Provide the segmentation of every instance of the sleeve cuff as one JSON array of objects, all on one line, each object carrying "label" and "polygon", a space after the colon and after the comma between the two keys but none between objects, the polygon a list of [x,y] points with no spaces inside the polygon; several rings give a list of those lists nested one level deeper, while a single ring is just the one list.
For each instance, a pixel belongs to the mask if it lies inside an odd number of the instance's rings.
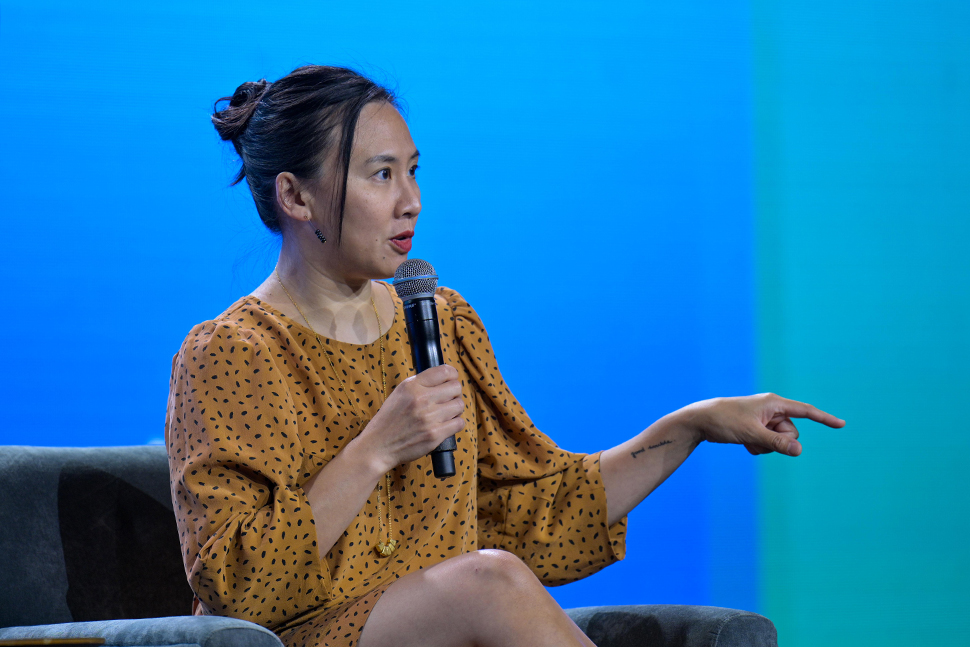
[{"label": "sleeve cuff", "polygon": [[[627,516],[624,516],[612,525],[608,525],[608,508],[604,504],[600,520],[602,527],[606,529],[607,541],[612,551],[615,560],[619,561],[625,559],[626,545]],[[601,452],[586,455],[583,460],[583,466],[586,472],[587,482],[591,491],[597,496],[601,496],[606,502],[606,492],[602,480],[600,465]]]}]

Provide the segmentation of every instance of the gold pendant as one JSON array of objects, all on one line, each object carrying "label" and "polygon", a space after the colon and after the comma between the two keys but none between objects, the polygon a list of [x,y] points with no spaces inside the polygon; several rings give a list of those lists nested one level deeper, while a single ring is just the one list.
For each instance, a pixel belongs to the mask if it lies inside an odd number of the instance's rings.
[{"label": "gold pendant", "polygon": [[375,552],[384,557],[390,556],[396,549],[398,544],[397,540],[391,539],[388,542],[378,541],[376,545],[374,546]]}]

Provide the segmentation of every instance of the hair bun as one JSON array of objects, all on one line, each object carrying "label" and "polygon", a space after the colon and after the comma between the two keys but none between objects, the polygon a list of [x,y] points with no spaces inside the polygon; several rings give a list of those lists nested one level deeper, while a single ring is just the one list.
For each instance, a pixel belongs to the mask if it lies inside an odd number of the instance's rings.
[{"label": "hair bun", "polygon": [[[231,97],[222,97],[215,102],[211,119],[222,140],[232,141],[238,150],[237,140],[244,133],[257,106],[270,85],[264,78],[256,82],[246,82],[240,85]],[[218,104],[223,101],[229,101],[228,106],[222,110],[218,110]]]}]

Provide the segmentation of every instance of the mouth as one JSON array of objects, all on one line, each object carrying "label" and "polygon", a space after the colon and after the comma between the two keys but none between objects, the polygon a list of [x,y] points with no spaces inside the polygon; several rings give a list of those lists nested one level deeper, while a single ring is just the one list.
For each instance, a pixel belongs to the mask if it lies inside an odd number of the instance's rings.
[{"label": "mouth", "polygon": [[414,235],[414,231],[406,231],[390,239],[390,241],[400,252],[405,253],[410,251],[412,244],[412,239]]}]

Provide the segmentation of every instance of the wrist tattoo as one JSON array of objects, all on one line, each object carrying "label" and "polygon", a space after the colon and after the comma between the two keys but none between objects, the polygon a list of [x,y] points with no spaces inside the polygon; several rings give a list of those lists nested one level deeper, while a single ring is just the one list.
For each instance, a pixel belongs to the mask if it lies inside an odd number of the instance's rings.
[{"label": "wrist tattoo", "polygon": [[645,449],[641,448],[638,450],[630,453],[633,458],[636,458],[638,454],[644,453]]},{"label": "wrist tattoo", "polygon": [[673,442],[669,440],[665,440],[657,444],[653,445],[652,445],[647,448],[652,449],[658,448],[664,445],[671,444]]}]

